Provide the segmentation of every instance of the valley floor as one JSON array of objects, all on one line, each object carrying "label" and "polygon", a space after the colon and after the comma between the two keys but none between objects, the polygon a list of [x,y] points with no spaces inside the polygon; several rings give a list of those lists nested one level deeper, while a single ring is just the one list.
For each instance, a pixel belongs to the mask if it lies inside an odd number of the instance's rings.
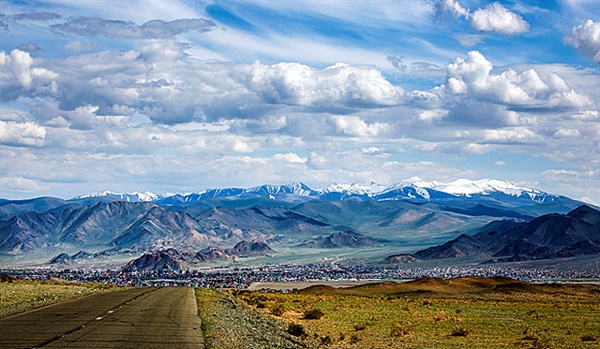
[{"label": "valley floor", "polygon": [[413,282],[372,284],[343,289],[324,286],[315,286],[293,293],[237,292],[237,297],[244,300],[258,311],[270,317],[301,326],[305,334],[303,338],[316,346],[332,348],[561,348],[600,348],[600,285],[563,285],[551,284],[535,285],[502,278],[485,279],[481,278],[466,278],[447,280],[425,278]]},{"label": "valley floor", "polygon": [[[566,285],[560,284],[531,284],[505,278],[487,278],[469,277],[449,280],[426,278],[410,282],[398,283],[389,282],[345,288],[314,285],[306,289],[291,293],[248,291],[220,291],[202,288],[195,289],[206,348],[419,348],[600,348],[600,286],[589,284]],[[16,309],[14,304],[30,304],[20,311],[92,292],[103,291],[107,289],[74,284],[66,285],[15,282],[0,284],[3,309]],[[43,298],[49,302],[38,303]]]}]

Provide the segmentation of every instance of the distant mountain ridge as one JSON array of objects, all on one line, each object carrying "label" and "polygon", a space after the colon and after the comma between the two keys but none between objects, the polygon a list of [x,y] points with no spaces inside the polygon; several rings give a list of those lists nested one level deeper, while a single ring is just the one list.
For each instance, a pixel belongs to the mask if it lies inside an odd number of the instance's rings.
[{"label": "distant mountain ridge", "polygon": [[247,229],[232,228],[215,221],[205,220],[199,221],[184,212],[168,211],[151,202],[135,203],[119,201],[107,203],[99,203],[93,206],[86,206],[78,208],[69,207],[59,210],[41,213],[32,211],[0,222],[0,253],[16,254],[54,247],[86,247],[92,245],[115,249],[124,248],[144,248],[150,250],[169,247],[190,248],[200,248],[227,240],[233,242],[259,236],[268,238],[270,235]]},{"label": "distant mountain ridge", "polygon": [[210,247],[196,253],[186,250],[182,251],[172,248],[144,254],[137,258],[130,261],[122,270],[125,271],[145,271],[168,270],[180,270],[190,264],[196,264],[204,262],[210,262],[222,260],[229,260],[237,258],[243,258],[263,256],[275,252],[266,243],[258,241],[248,241],[244,240],[237,243],[234,247],[227,249],[216,247]]},{"label": "distant mountain ridge", "polygon": [[372,238],[356,232],[349,230],[332,234],[326,237],[319,237],[313,240],[303,242],[300,246],[305,247],[313,247],[330,249],[341,248],[356,248],[380,246],[389,241],[389,240],[377,238]]},{"label": "distant mountain ridge", "polygon": [[473,255],[479,255],[491,262],[510,262],[528,260],[548,259],[596,254],[600,253],[600,212],[587,205],[583,205],[566,214],[547,214],[527,222],[495,221],[482,228],[480,232],[474,235],[463,234],[441,245],[433,246],[417,252],[411,255],[418,259],[425,260],[462,257]]},{"label": "distant mountain ridge", "polygon": [[[223,248],[244,240],[260,240],[277,246],[278,254],[295,254],[295,250],[307,241],[325,255],[332,248],[366,248],[371,251],[389,251],[394,246],[409,243],[413,246],[429,246],[442,243],[463,233],[474,234],[487,224],[497,219],[506,220],[490,231],[519,222],[529,222],[542,215],[553,213],[564,214],[572,211],[583,203],[565,197],[520,187],[510,183],[490,180],[480,181],[460,181],[451,185],[448,193],[425,187],[443,188],[441,183],[425,183],[411,178],[412,183],[404,182],[385,187],[379,185],[337,184],[315,190],[301,183],[278,186],[268,185],[249,188],[229,188],[209,190],[200,193],[159,196],[149,193],[118,194],[107,192],[67,200],[47,197],[24,200],[0,200],[0,265],[25,265],[31,260],[47,262],[57,256],[57,263],[98,265],[104,260],[115,260],[173,248],[179,250],[198,250],[212,246],[213,258],[223,253]],[[589,213],[577,211],[583,217],[596,217]],[[465,195],[458,195],[460,186],[464,187]]]},{"label": "distant mountain ridge", "polygon": [[333,184],[320,189],[313,189],[304,183],[298,182],[281,185],[264,185],[248,188],[231,188],[209,189],[197,193],[160,195],[149,192],[125,194],[110,192],[96,193],[75,197],[68,201],[75,201],[98,197],[134,202],[145,201],[151,201],[161,205],[187,204],[208,199],[231,197],[244,198],[261,197],[282,200],[294,198],[298,200],[302,198],[309,199],[334,200],[400,200],[407,199],[428,201],[438,199],[481,197],[493,197],[497,198],[505,196],[539,202],[559,200],[566,197],[548,193],[536,189],[523,187],[510,182],[490,179],[474,180],[461,179],[447,183],[435,182],[426,182],[416,177],[405,181],[386,186],[379,185],[373,182],[368,185],[354,184]]}]

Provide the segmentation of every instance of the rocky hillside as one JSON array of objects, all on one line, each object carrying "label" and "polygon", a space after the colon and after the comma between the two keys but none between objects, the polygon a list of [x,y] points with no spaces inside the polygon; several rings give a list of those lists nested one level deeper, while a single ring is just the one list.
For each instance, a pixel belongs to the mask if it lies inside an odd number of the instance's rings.
[{"label": "rocky hillside", "polygon": [[332,234],[326,237],[319,237],[315,239],[306,241],[300,245],[303,247],[313,247],[329,249],[338,248],[356,248],[380,246],[389,241],[384,239],[375,238],[369,237],[351,230],[348,230]]},{"label": "rocky hillside", "polygon": [[594,254],[600,253],[600,211],[585,205],[583,205],[565,215],[561,214],[553,214],[543,215],[528,222],[517,223],[501,222],[496,222],[475,235],[462,235],[441,245],[431,247],[414,253],[414,257],[425,260],[430,259],[453,258],[474,255],[478,255],[493,262],[499,262],[569,257]]},{"label": "rocky hillside", "polygon": [[245,258],[263,256],[276,252],[265,243],[256,241],[241,241],[232,248],[224,249],[217,247],[210,247],[195,253],[187,250],[181,251],[172,248],[155,252],[145,254],[140,257],[130,261],[123,269],[125,271],[141,271],[164,270],[180,270],[190,265],[223,260],[231,260],[237,258]]}]

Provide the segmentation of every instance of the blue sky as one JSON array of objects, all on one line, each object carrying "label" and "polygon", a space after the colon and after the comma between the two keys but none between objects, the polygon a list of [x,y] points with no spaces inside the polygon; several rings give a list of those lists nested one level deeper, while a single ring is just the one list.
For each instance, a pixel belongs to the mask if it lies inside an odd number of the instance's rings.
[{"label": "blue sky", "polygon": [[312,1],[1,1],[0,9],[0,198],[23,198],[46,195],[66,197],[103,190],[122,191],[187,192],[216,187],[303,182],[317,188],[336,182],[390,184],[414,177],[444,182],[460,179],[497,178],[591,202],[600,203],[600,115],[600,5],[597,0],[517,1],[452,0]]}]

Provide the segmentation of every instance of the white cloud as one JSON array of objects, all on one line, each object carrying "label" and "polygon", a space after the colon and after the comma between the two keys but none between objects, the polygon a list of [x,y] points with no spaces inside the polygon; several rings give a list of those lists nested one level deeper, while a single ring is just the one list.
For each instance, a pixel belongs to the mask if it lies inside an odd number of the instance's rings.
[{"label": "white cloud", "polygon": [[470,51],[465,59],[459,57],[447,66],[447,79],[446,88],[451,94],[460,95],[467,95],[483,101],[528,108],[546,108],[550,107],[577,108],[585,108],[593,105],[591,99],[574,91],[572,87],[563,79],[555,73],[550,73],[543,78],[535,69],[529,69],[520,73],[510,68],[498,74],[492,73],[493,65],[479,51]]},{"label": "white cloud", "polygon": [[542,140],[542,138],[534,132],[524,127],[514,127],[516,128],[498,129],[493,129],[485,130],[478,132],[482,137],[484,141],[492,143],[525,143],[538,142]]},{"label": "white cloud", "polygon": [[600,176],[600,170],[596,169],[594,170],[584,171],[560,169],[553,169],[547,170],[542,173],[540,187],[550,188],[554,192],[561,192],[570,193],[571,198],[578,199],[596,205],[600,205]]},{"label": "white cloud", "polygon": [[572,116],[572,118],[576,120],[589,121],[593,121],[597,120],[600,116],[600,112],[596,110],[584,110],[586,111],[581,111],[577,114]]},{"label": "white cloud", "polygon": [[396,68],[404,73],[415,73],[427,71],[443,71],[443,67],[437,65],[433,63],[420,61],[416,61],[408,58],[404,56],[399,57],[393,56],[387,56],[387,60]]},{"label": "white cloud", "polygon": [[182,33],[194,30],[199,31],[205,31],[210,30],[216,26],[213,21],[200,18],[193,18],[179,19],[170,21],[156,20],[152,20],[139,25],[129,21],[113,20],[108,20],[96,17],[77,17],[69,19],[67,22],[52,25],[51,28],[60,33],[67,33],[90,37],[97,36],[104,36],[110,38],[137,39],[161,39],[170,38]]},{"label": "white cloud", "polygon": [[[445,13],[449,13],[458,18],[463,18],[470,20],[470,24],[473,29],[480,31],[512,35],[529,31],[529,24],[519,15],[509,10],[497,1],[488,5],[482,9],[478,9],[473,12],[465,8],[456,0],[438,0],[433,3],[437,18],[441,17]],[[464,42],[468,45],[473,43],[473,37]],[[480,42],[476,39],[476,43]]]},{"label": "white cloud", "polygon": [[584,24],[573,27],[571,34],[564,37],[563,41],[574,47],[578,51],[585,56],[592,59],[597,65],[600,65],[600,22],[595,22],[591,19],[586,21]]},{"label": "white cloud", "polygon": [[0,144],[11,145],[40,146],[45,145],[46,129],[32,122],[26,122],[0,121]]},{"label": "white cloud", "polygon": [[16,49],[7,54],[3,51],[0,51],[0,100],[7,101],[16,100],[23,94],[30,94],[34,95],[41,94],[55,94],[58,92],[55,80],[59,78],[58,74],[50,70],[33,66],[34,61],[28,52]]},{"label": "white cloud", "polygon": [[249,80],[249,87],[260,95],[263,100],[272,103],[284,103],[294,105],[317,107],[356,106],[385,106],[399,103],[403,90],[393,85],[382,76],[381,72],[371,67],[361,67],[344,64],[337,64],[320,70],[296,63],[281,63],[270,66],[263,65],[257,62],[251,66]]},{"label": "white cloud", "polygon": [[560,128],[554,133],[554,137],[563,138],[576,138],[581,136],[580,132],[576,129],[568,128]]},{"label": "white cloud", "polygon": [[419,119],[425,121],[433,121],[441,119],[448,115],[448,110],[440,109],[433,109],[431,110],[426,110],[422,111],[419,115]]},{"label": "white cloud", "polygon": [[477,9],[471,16],[471,26],[475,29],[480,31],[501,33],[504,34],[515,34],[529,31],[529,24],[519,15],[506,9],[503,5],[498,2],[487,5],[484,9]]},{"label": "white cloud", "polygon": [[303,158],[296,154],[297,153],[290,153],[292,152],[283,154],[281,153],[275,154],[273,158],[276,160],[280,160],[292,163],[305,163],[307,162],[307,158]]},{"label": "white cloud", "polygon": [[7,176],[9,177],[0,176],[0,188],[10,188],[11,192],[16,193],[26,193],[29,195],[39,195],[39,193],[45,191],[49,189],[48,187],[39,183],[38,181],[22,177],[23,176]]},{"label": "white cloud", "polygon": [[459,1],[455,0],[439,0],[432,3],[436,12],[436,17],[440,17],[446,13],[450,13],[456,17],[470,17],[470,11],[462,6]]},{"label": "white cloud", "polygon": [[357,116],[331,116],[331,120],[336,130],[341,133],[346,135],[355,136],[376,136],[389,130],[390,130],[391,126],[385,123],[377,123],[368,124]]}]

